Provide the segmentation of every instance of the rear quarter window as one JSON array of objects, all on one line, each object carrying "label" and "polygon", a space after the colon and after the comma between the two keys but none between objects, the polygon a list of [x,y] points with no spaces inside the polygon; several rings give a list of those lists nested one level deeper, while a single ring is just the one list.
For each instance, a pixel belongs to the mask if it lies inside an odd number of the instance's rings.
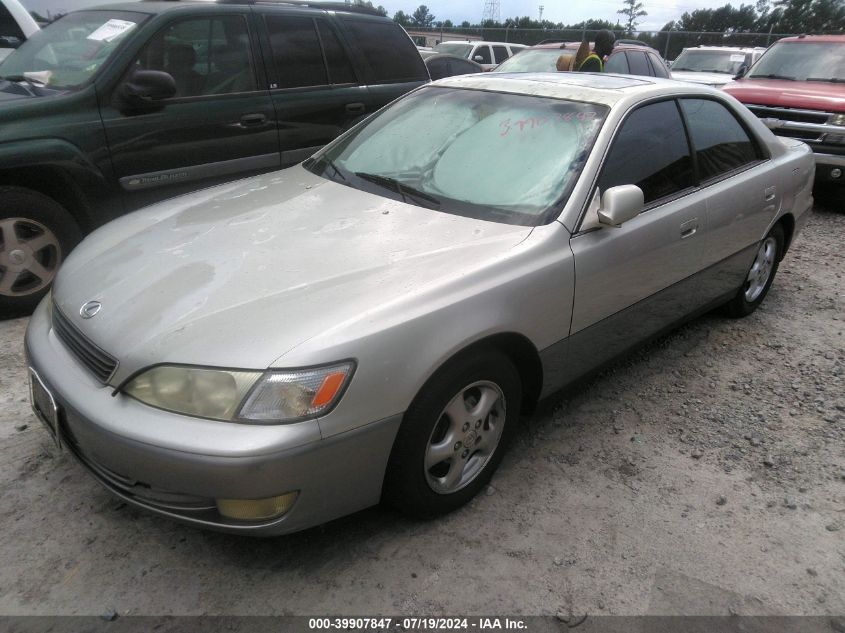
[{"label": "rear quarter window", "polygon": [[372,80],[376,83],[385,83],[405,81],[428,81],[428,74],[422,58],[413,43],[403,29],[393,21],[368,20],[357,18],[343,18],[343,23],[350,36],[352,48],[359,51],[372,74]]}]

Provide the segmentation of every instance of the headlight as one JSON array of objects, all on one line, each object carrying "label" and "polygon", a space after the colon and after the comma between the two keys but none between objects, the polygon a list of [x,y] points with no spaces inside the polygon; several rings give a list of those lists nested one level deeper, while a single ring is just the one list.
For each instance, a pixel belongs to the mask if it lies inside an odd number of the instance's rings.
[{"label": "headlight", "polygon": [[182,414],[225,421],[239,421],[269,424],[296,421],[318,416],[332,408],[340,398],[351,376],[354,366],[351,361],[334,365],[310,369],[260,372],[214,369],[168,365],[154,367],[135,378],[123,389],[126,393],[148,405]]}]

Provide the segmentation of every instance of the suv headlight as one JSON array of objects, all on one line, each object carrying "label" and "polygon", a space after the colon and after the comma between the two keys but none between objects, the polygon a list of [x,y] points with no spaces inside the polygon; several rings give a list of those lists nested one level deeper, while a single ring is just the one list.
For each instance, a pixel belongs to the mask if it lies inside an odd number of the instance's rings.
[{"label": "suv headlight", "polygon": [[133,379],[124,389],[126,393],[148,405],[181,414],[224,421],[268,424],[300,421],[326,413],[337,403],[349,382],[355,363],[348,361],[328,366],[295,370],[269,370],[265,372],[230,370],[171,365],[153,367]]}]

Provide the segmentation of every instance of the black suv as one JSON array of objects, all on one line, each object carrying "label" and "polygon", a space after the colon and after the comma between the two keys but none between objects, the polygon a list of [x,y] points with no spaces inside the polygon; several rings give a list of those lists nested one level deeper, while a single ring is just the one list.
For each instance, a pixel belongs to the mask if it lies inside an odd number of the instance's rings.
[{"label": "black suv", "polygon": [[368,114],[429,79],[425,65],[409,37],[399,25],[364,8],[329,3],[265,2],[138,2],[110,5],[70,13],[29,39],[0,65],[0,316],[29,312],[47,290],[64,255],[87,233],[113,217],[159,200],[227,180],[296,164]]}]

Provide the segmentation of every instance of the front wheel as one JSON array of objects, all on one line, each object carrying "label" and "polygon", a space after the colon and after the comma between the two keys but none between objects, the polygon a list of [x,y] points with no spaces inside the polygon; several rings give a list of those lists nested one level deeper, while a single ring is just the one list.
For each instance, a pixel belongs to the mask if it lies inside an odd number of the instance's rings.
[{"label": "front wheel", "polygon": [[48,291],[58,269],[65,256],[81,239],[80,230],[70,214],[60,205],[50,198],[34,191],[17,187],[2,187],[0,191],[0,318],[29,314]]},{"label": "front wheel", "polygon": [[519,375],[512,362],[504,354],[491,350],[466,355],[448,365],[432,378],[407,411],[393,448],[385,479],[384,499],[409,514],[421,517],[430,517],[450,512],[465,504],[485,486],[497,467],[516,428],[521,405],[522,387]]},{"label": "front wheel", "polygon": [[782,226],[777,223],[759,245],[755,259],[750,268],[743,284],[738,290],[736,295],[726,306],[729,315],[736,318],[743,317],[751,314],[761,304],[768,292],[774,279],[783,253],[784,235]]}]

